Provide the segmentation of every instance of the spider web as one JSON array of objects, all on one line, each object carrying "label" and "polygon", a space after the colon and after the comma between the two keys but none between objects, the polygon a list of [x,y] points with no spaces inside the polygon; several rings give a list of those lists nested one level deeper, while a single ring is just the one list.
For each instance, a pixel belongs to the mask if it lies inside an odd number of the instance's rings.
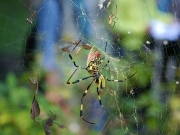
[{"label": "spider web", "polygon": [[[144,10],[143,15],[148,24],[154,13],[151,13],[150,6],[151,2],[145,1],[141,4],[137,3],[127,6],[127,2],[107,1],[84,1],[78,2],[71,0],[61,2],[57,2],[61,9],[61,21],[56,21],[58,17],[53,21],[57,24],[56,31],[60,33],[57,42],[50,45],[46,49],[43,39],[43,34],[47,34],[51,38],[50,32],[46,31],[42,34],[36,20],[40,19],[45,21],[49,19],[49,16],[43,18],[42,14],[47,10],[42,6],[38,7],[39,3],[46,0],[38,1],[31,0],[27,2],[22,0],[18,0],[13,2],[4,0],[0,6],[2,10],[0,14],[1,44],[1,80],[0,86],[1,94],[0,117],[2,122],[0,122],[0,133],[5,134],[20,134],[27,135],[44,133],[43,125],[52,113],[57,115],[55,121],[66,126],[68,129],[61,129],[57,126],[53,125],[51,129],[52,134],[66,134],[71,135],[82,134],[101,135],[158,134],[170,134],[175,135],[180,133],[178,126],[180,122],[179,117],[179,97],[178,93],[179,85],[179,41],[171,41],[162,39],[158,40],[152,37],[142,30],[143,26],[141,20],[136,18],[137,22],[131,22],[127,16],[124,20],[120,20],[123,15],[129,16],[127,10],[131,10],[138,14],[134,9],[141,8]],[[95,125],[88,124],[79,117],[80,109],[80,100],[84,92],[92,80],[88,79],[73,85],[67,85],[66,82],[76,68],[70,59],[67,51],[62,51],[62,48],[67,47],[70,51],[76,46],[69,42],[81,41],[71,55],[77,64],[83,67],[87,67],[87,60],[90,50],[83,49],[82,44],[93,46],[100,52],[103,59],[101,70],[109,59],[110,63],[101,73],[109,79],[122,80],[125,82],[110,82],[106,81],[106,87],[100,91],[101,100],[105,109],[99,105],[98,96],[96,90],[96,85],[92,84],[84,100],[83,117],[90,122],[95,122]],[[41,110],[40,115],[36,118],[37,124],[30,117],[30,112],[33,98],[36,88],[28,78],[35,78],[38,72],[39,76],[39,91],[36,97]],[[56,71],[58,86],[54,87],[47,86],[46,77],[46,73],[45,66],[49,67]],[[73,81],[85,77],[90,76],[86,70],[78,69],[70,80]],[[51,66],[48,62],[50,61],[46,54],[49,51],[53,51],[56,57],[54,58],[55,65]],[[33,25],[26,23],[26,18],[30,17],[36,9],[36,16],[32,19]],[[179,11],[178,3],[174,0],[172,5]],[[132,29],[124,27],[126,22]],[[163,7],[163,2],[159,0],[158,4]],[[36,45],[34,39],[39,41],[40,45]],[[29,40],[33,42],[28,45]],[[169,9],[168,13],[172,12]]]}]

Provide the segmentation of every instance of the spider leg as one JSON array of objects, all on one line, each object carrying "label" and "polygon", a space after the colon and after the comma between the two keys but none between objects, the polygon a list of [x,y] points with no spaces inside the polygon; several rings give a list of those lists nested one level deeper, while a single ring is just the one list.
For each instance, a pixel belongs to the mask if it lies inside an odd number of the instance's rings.
[{"label": "spider leg", "polygon": [[113,20],[111,21],[115,24],[111,27],[111,29],[114,28],[114,27],[116,23],[117,22]]},{"label": "spider leg", "polygon": [[[108,60],[106,64],[104,66],[101,71],[105,69],[104,68],[108,65],[110,61]],[[105,56],[102,58],[101,63],[102,63],[104,59],[105,59],[106,54],[104,54]],[[106,41],[105,52],[106,53],[107,43]]]},{"label": "spider leg", "polygon": [[129,79],[134,76],[137,72],[137,71],[130,76],[124,80],[111,80],[106,77],[104,78],[108,81],[119,82],[123,82]]},{"label": "spider leg", "polygon": [[106,40],[105,52],[104,56],[105,55],[102,59],[101,62],[102,63],[106,55],[107,42]]},{"label": "spider leg", "polygon": [[83,81],[81,80],[85,80],[91,77],[92,77],[94,76],[89,76],[75,81],[73,82],[69,82],[69,80],[65,83],[69,84],[73,84]]},{"label": "spider leg", "polygon": [[69,78],[67,82],[69,82],[69,81],[75,73],[76,72],[78,68],[76,68],[76,69],[73,73]]},{"label": "spider leg", "polygon": [[73,59],[72,55],[71,57],[71,53],[70,51],[69,56],[75,67],[76,67],[83,69],[87,69],[83,67],[77,65]]},{"label": "spider leg", "polygon": [[137,70],[135,73],[130,76],[126,79],[124,80],[127,80],[134,76],[137,72]]},{"label": "spider leg", "polygon": [[81,41],[80,39],[79,41],[76,45],[71,52],[78,46]]},{"label": "spider leg", "polygon": [[106,64],[104,66],[101,71],[104,70],[105,66],[106,68],[107,66],[108,65],[110,61],[108,60]]},{"label": "spider leg", "polygon": [[74,49],[78,46],[81,41],[82,40],[80,40],[73,49],[69,54],[69,56],[75,67],[77,67],[83,69],[87,69],[85,68],[84,68],[80,66],[77,65],[73,59],[72,55],[71,54]]},{"label": "spider leg", "polygon": [[125,82],[122,80],[111,80],[106,77],[104,78],[108,81],[119,82]]},{"label": "spider leg", "polygon": [[80,113],[80,117],[85,121],[90,124],[96,124],[91,122],[90,122],[84,119],[83,116],[83,100],[87,93],[93,81],[88,85],[87,90],[85,90],[84,94],[82,96],[81,100]]},{"label": "spider leg", "polygon": [[102,105],[101,98],[99,92],[99,88],[97,86],[97,91],[99,103],[102,108],[104,108],[108,113],[109,111]]},{"label": "spider leg", "polygon": [[116,23],[116,21],[112,20],[113,24],[114,23],[112,27],[111,26],[110,24],[111,29],[113,29]]}]

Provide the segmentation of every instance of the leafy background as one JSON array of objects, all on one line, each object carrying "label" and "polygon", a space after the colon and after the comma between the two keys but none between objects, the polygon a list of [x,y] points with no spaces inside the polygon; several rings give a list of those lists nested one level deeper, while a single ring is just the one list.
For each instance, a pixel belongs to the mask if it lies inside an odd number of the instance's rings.
[{"label": "leafy background", "polygon": [[[136,75],[125,83],[121,83],[120,86],[116,84],[110,83],[107,84],[107,90],[102,97],[102,101],[106,106],[110,113],[103,122],[103,127],[101,127],[100,122],[95,126],[89,125],[79,118],[80,99],[89,82],[84,82],[78,85],[66,85],[65,82],[74,70],[71,68],[72,64],[65,61],[70,61],[67,54],[64,55],[60,54],[58,58],[61,63],[64,63],[60,71],[64,73],[61,78],[61,82],[57,88],[52,88],[48,87],[44,79],[45,73],[40,71],[39,92],[37,98],[41,110],[41,114],[37,119],[38,124],[33,121],[30,117],[31,106],[35,90],[35,86],[29,81],[29,77],[34,77],[36,74],[36,68],[26,69],[24,61],[24,56],[27,36],[30,32],[31,26],[26,24],[25,20],[29,14],[28,10],[24,5],[25,1],[17,0],[13,1],[7,0],[1,0],[0,9],[0,61],[0,72],[1,70],[0,79],[0,134],[5,135],[40,135],[44,134],[44,123],[51,115],[50,110],[57,115],[56,122],[66,125],[68,129],[61,129],[54,125],[51,128],[52,134],[65,134],[63,135],[88,134],[92,135],[101,134],[113,135],[126,134],[170,134],[174,135],[179,133],[180,116],[179,107],[180,100],[178,91],[179,87],[174,81],[160,84],[163,88],[160,92],[164,94],[161,100],[158,99],[151,88],[152,75],[153,69],[153,64],[155,57],[153,53],[139,53],[138,59],[133,59],[134,64],[126,71],[126,64],[131,63],[133,55],[123,58],[123,60],[117,63],[112,60],[110,67],[112,68],[117,67],[123,72],[117,75],[120,78],[138,71]],[[89,96],[85,101],[85,110],[84,114],[88,114],[89,108],[94,108],[95,104],[90,102],[90,98],[94,98],[98,105],[98,102],[95,87],[93,85]],[[47,89],[54,91],[62,98],[61,104],[55,103],[48,99],[45,93],[49,93]],[[75,57],[79,65],[85,65],[88,51],[81,51],[80,55]],[[79,78],[89,75],[83,71],[79,71],[74,79]],[[116,73],[113,76],[113,72],[104,71],[104,75],[116,77]],[[124,65],[125,69],[123,69],[115,64]],[[100,109],[95,109],[91,110],[96,113]],[[102,108],[102,114],[108,114]],[[118,97],[115,100],[115,91]],[[101,116],[99,113],[94,119]],[[122,112],[123,118],[120,116]],[[121,121],[117,118],[121,117]],[[130,92],[132,88],[133,95],[131,92]],[[129,70],[128,74],[125,73]]]}]

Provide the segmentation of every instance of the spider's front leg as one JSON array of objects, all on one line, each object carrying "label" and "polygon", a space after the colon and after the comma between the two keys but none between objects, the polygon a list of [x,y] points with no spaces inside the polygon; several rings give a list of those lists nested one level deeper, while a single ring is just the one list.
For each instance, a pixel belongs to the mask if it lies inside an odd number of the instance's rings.
[{"label": "spider's front leg", "polygon": [[69,57],[73,63],[75,67],[83,69],[87,69],[83,67],[77,65],[73,59],[72,55],[71,54],[76,47],[78,46],[81,41],[82,40],[80,40],[69,54]]},{"label": "spider's front leg", "polygon": [[83,69],[87,69],[83,67],[77,65],[75,61],[74,62],[72,55],[71,57],[71,53],[70,51],[69,56],[75,67],[76,67]]},{"label": "spider's front leg", "polygon": [[102,108],[104,108],[109,114],[109,112],[102,104],[100,95],[98,86],[97,89],[97,91],[99,103]]},{"label": "spider's front leg", "polygon": [[107,62],[101,70],[101,71],[105,69],[106,66],[107,68],[107,64],[108,65],[110,61],[108,60]]}]

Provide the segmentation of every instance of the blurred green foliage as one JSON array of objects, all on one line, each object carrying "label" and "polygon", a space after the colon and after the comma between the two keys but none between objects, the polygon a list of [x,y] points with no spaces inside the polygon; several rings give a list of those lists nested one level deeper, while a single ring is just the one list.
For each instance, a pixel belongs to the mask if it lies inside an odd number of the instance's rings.
[{"label": "blurred green foliage", "polygon": [[[0,108],[0,120],[1,118],[0,125],[0,134],[5,135],[11,135],[9,134],[16,135],[32,135],[37,134],[35,135],[40,135],[44,134],[44,124],[46,119],[52,114],[48,111],[50,110],[54,112],[53,113],[57,114],[57,119],[55,120],[59,123],[66,124],[65,121],[64,117],[60,117],[64,115],[60,108],[48,102],[45,97],[42,93],[38,93],[37,99],[39,103],[41,111],[40,117],[35,120],[39,123],[35,123],[30,117],[30,114],[31,106],[35,89],[28,89],[27,87],[18,85],[18,80],[17,78],[14,74],[10,73],[7,76],[7,77],[5,82],[0,82],[0,103],[1,101]],[[60,130],[55,124],[52,128],[52,134],[59,133],[67,132],[67,130],[63,129]],[[66,133],[69,134],[71,133]]]},{"label": "blurred green foliage", "polygon": [[23,2],[25,2],[25,0],[20,1],[16,0],[13,1],[9,0],[1,0],[0,9],[1,9],[0,18],[0,32],[1,30],[0,37],[0,45],[1,49],[0,50],[2,56],[2,54],[7,56],[7,55],[12,57],[12,55],[19,56],[21,55],[25,45],[26,41],[26,37],[28,30],[28,29],[30,26],[31,25],[27,25],[26,22],[27,15],[29,15],[28,10],[24,7]]}]

